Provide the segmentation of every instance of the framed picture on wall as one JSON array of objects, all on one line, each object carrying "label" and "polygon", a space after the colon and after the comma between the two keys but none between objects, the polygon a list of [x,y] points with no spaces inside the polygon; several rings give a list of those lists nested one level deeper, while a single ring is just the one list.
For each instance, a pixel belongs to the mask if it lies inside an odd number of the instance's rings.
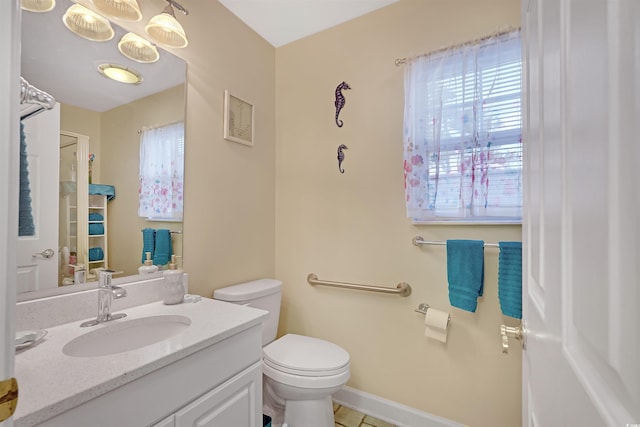
[{"label": "framed picture on wall", "polygon": [[230,93],[229,90],[224,90],[224,138],[227,140],[250,146],[254,146],[254,106],[250,103]]}]

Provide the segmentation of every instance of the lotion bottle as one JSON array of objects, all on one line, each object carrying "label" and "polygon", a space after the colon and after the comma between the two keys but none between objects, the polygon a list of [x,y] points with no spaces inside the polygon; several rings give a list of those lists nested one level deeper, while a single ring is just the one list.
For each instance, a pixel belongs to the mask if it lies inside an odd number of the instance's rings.
[{"label": "lotion bottle", "polygon": [[158,271],[159,271],[159,267],[155,265],[153,265],[151,258],[151,252],[145,252],[146,258],[143,265],[138,268],[138,273],[141,275],[154,273]]},{"label": "lotion bottle", "polygon": [[183,271],[176,268],[175,259],[175,255],[172,255],[168,269],[163,272],[164,280],[164,292],[163,303],[169,305],[182,303],[185,293],[183,282]]}]

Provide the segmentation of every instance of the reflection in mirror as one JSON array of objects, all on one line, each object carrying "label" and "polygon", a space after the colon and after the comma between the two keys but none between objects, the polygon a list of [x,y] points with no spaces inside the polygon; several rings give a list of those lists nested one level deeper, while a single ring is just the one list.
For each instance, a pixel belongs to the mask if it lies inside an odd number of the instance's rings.
[{"label": "reflection in mirror", "polygon": [[[169,230],[172,240],[172,250],[181,264],[182,246],[182,223],[178,221],[154,221],[138,216],[139,197],[138,193],[140,132],[184,121],[186,63],[165,51],[159,49],[160,59],[154,63],[137,63],[123,56],[117,49],[118,42],[128,32],[112,23],[115,35],[109,42],[93,42],[73,34],[63,24],[62,15],[74,3],[69,0],[59,0],[51,13],[22,12],[22,76],[32,84],[54,96],[60,107],[59,132],[59,157],[50,160],[59,165],[60,194],[56,206],[45,207],[59,212],[58,243],[54,243],[56,253],[51,262],[58,262],[57,277],[42,277],[44,283],[36,287],[36,291],[17,296],[19,300],[84,289],[88,286],[75,284],[73,265],[84,264],[87,281],[94,280],[100,267],[123,272],[115,277],[135,275],[142,263],[143,229]],[[132,85],[109,80],[98,72],[99,64],[112,63],[136,70],[144,78],[140,84]],[[87,191],[77,191],[72,182],[90,184]],[[86,141],[86,149],[78,149],[80,140]]]}]

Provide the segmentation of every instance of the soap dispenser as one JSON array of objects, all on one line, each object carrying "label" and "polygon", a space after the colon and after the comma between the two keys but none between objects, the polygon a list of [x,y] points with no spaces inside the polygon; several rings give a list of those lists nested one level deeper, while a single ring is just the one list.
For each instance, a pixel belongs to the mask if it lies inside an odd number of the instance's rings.
[{"label": "soap dispenser", "polygon": [[169,264],[168,269],[163,272],[164,280],[164,293],[163,302],[168,305],[182,303],[185,293],[183,282],[183,271],[176,268],[175,259],[175,255],[171,255],[171,261]]},{"label": "soap dispenser", "polygon": [[143,265],[138,268],[138,273],[141,275],[147,274],[151,274],[156,272],[159,271],[159,267],[155,265],[153,265],[153,263],[151,259],[151,252],[145,252],[146,258]]}]

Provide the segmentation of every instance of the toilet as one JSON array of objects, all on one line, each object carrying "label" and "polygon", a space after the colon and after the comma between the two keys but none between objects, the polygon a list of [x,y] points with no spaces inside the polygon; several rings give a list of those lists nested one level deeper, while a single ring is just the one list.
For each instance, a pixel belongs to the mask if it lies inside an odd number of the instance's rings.
[{"label": "toilet", "polygon": [[214,299],[252,307],[268,311],[269,315],[262,323],[263,366],[263,392],[264,412],[272,417],[274,427],[284,424],[290,427],[335,427],[331,396],[345,385],[350,376],[350,357],[348,352],[333,343],[316,338],[293,334],[288,334],[275,341],[281,302],[282,282],[274,279],[261,279],[215,290],[213,295]]}]

